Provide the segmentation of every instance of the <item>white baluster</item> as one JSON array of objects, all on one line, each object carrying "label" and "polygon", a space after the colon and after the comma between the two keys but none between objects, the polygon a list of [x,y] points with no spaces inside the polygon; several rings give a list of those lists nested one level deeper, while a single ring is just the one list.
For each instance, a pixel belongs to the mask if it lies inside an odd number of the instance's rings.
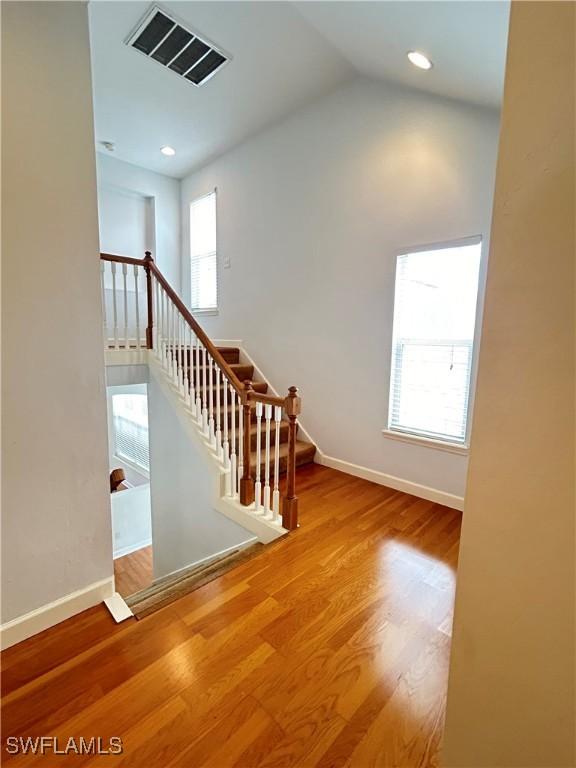
[{"label": "white baluster", "polygon": [[265,476],[263,498],[264,514],[271,512],[270,503],[270,425],[272,414],[272,406],[266,403],[265,408]]},{"label": "white baluster", "polygon": [[213,374],[214,362],[210,354],[209,356],[209,437],[212,448],[216,448],[215,424],[214,415],[214,379]]},{"label": "white baluster", "polygon": [[[218,459],[221,461],[223,457],[222,435],[221,424],[221,372],[219,366],[216,366],[215,372],[216,374],[216,443]],[[225,390],[224,395],[226,396]]]},{"label": "white baluster", "polygon": [[[162,359],[162,335],[161,330],[162,326],[161,303],[161,299],[160,286],[157,280],[153,278],[154,293],[155,301],[155,319],[156,321],[154,325],[154,352],[157,358],[160,360]],[[138,346],[141,347],[141,340],[139,330],[138,333]]]},{"label": "white baluster", "polygon": [[101,260],[101,288],[102,302],[103,324],[103,330],[104,344],[106,349],[108,346],[108,337],[107,314],[106,306],[105,285],[105,270],[106,262]]},{"label": "white baluster", "polygon": [[208,409],[207,386],[208,375],[207,370],[207,353],[206,348],[202,345],[202,388],[203,392],[202,405],[202,425],[205,436],[208,436],[209,432],[208,419]]},{"label": "white baluster", "polygon": [[166,303],[166,328],[167,342],[166,340],[167,347],[166,364],[166,368],[168,375],[171,375],[172,369],[171,346],[171,319],[172,313],[170,300],[167,294],[165,295]]},{"label": "white baluster", "polygon": [[185,384],[186,372],[185,341],[185,322],[183,317],[179,312],[180,326],[180,362],[181,370],[180,374],[181,382],[181,392],[184,397],[186,394]]},{"label": "white baluster", "polygon": [[158,295],[158,301],[159,305],[158,310],[158,351],[160,363],[164,366],[165,357],[164,356],[164,292],[159,283],[157,283]]},{"label": "white baluster", "polygon": [[177,359],[177,370],[178,388],[181,394],[184,395],[184,371],[183,348],[183,323],[182,316],[177,308],[177,330],[178,336]]},{"label": "white baluster", "polygon": [[230,385],[231,399],[231,415],[232,419],[231,424],[232,429],[231,434],[231,446],[230,467],[231,489],[231,495],[236,496],[238,492],[237,471],[236,435],[237,397],[235,389]]},{"label": "white baluster", "polygon": [[261,494],[261,430],[262,408],[262,403],[257,400],[256,407],[256,416],[257,420],[256,429],[256,464],[255,473],[256,477],[255,482],[255,510],[260,512],[262,499]]},{"label": "white baluster", "polygon": [[195,415],[195,393],[194,382],[193,359],[193,335],[192,328],[187,325],[187,347],[186,354],[188,378],[187,393],[187,401],[190,408]]},{"label": "white baluster", "polygon": [[[140,335],[139,300],[139,289],[138,285],[139,269],[139,265],[134,265],[134,281],[135,303],[135,322],[136,344],[136,348],[140,349],[141,344]],[[156,281],[154,279],[154,287],[157,299]],[[158,312],[156,312],[156,327],[158,322]],[[156,328],[156,334],[157,332],[157,326]]]},{"label": "white baluster", "polygon": [[177,329],[178,327],[178,311],[175,305],[171,301],[172,313],[173,332],[172,355],[172,373],[173,383],[178,387],[178,345]]},{"label": "white baluster", "polygon": [[279,478],[280,446],[280,434],[282,410],[281,406],[275,406],[274,412],[275,428],[274,470],[274,487],[272,497],[272,518],[275,522],[279,519],[280,505]]},{"label": "white baluster", "polygon": [[226,471],[225,480],[225,492],[227,496],[232,496],[232,481],[230,471],[231,470],[229,457],[230,455],[229,434],[228,417],[228,393],[229,383],[225,375],[223,378],[224,394],[224,399],[223,403],[224,415],[223,456]]},{"label": "white baluster", "polygon": [[116,292],[116,263],[111,261],[112,282],[113,304],[113,319],[114,341],[114,348],[119,350],[118,327],[117,297]]},{"label": "white baluster", "polygon": [[196,417],[199,424],[203,423],[202,403],[201,394],[201,386],[200,373],[201,369],[200,360],[200,342],[198,337],[196,337],[195,346],[195,358],[196,380]]},{"label": "white baluster", "polygon": [[123,295],[124,317],[124,340],[125,348],[128,350],[129,346],[128,313],[128,304],[127,281],[127,275],[128,271],[126,262],[122,264],[123,284]]},{"label": "white baluster", "polygon": [[240,481],[243,475],[244,468],[243,467],[243,456],[244,444],[243,433],[243,408],[240,396],[238,396],[238,466],[236,486],[239,494],[240,485]]},{"label": "white baluster", "polygon": [[180,316],[177,308],[174,305],[175,339],[175,383],[179,391],[181,391],[180,382]]},{"label": "white baluster", "polygon": [[169,310],[168,297],[163,288],[162,292],[163,304],[163,313],[164,317],[163,324],[163,350],[164,348],[163,364],[166,371],[169,371]]}]

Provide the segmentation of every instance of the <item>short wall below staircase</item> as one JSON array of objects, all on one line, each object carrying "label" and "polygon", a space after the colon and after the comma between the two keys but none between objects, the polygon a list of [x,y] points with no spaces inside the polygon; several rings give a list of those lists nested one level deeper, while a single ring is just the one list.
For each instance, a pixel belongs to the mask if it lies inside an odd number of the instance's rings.
[{"label": "short wall below staircase", "polygon": [[254,535],[215,509],[215,504],[222,492],[222,473],[217,462],[207,459],[206,446],[180,404],[175,407],[175,395],[165,375],[151,360],[148,385],[149,437],[151,472],[151,498],[154,557],[154,577],[159,578],[225,550],[243,545],[255,539]]}]

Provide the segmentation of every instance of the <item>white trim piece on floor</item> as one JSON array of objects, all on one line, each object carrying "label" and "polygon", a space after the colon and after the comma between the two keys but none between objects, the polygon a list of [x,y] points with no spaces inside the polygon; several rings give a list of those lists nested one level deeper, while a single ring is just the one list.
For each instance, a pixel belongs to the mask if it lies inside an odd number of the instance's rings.
[{"label": "white trim piece on floor", "polygon": [[365,479],[391,488],[400,491],[461,511],[464,509],[464,497],[459,496],[397,477],[375,470],[332,457],[326,455],[317,450],[315,463],[335,469],[351,475]]},{"label": "white trim piece on floor", "polygon": [[134,615],[130,608],[126,603],[121,595],[116,591],[112,596],[105,599],[104,603],[117,624],[129,618],[134,616]]},{"label": "white trim piece on floor", "polygon": [[114,594],[114,577],[111,576],[67,595],[8,622],[0,626],[0,646],[2,650],[6,649],[67,619],[102,602]]}]

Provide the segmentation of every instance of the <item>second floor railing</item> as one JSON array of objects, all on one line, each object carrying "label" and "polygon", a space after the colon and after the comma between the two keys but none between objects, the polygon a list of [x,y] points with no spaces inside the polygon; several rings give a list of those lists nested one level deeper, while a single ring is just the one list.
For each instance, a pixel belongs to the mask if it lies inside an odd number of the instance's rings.
[{"label": "second floor railing", "polygon": [[[225,467],[225,493],[254,511],[282,524],[288,530],[296,529],[298,522],[298,500],[296,494],[296,433],[301,404],[296,387],[291,386],[285,398],[255,392],[250,381],[241,381],[219,350],[212,342],[157,267],[150,253],[146,252],[144,260],[109,254],[101,254],[101,282],[105,345],[110,349],[149,349],[153,352],[179,391],[217,457]],[[280,445],[280,426],[282,421],[288,421],[288,449],[283,452]],[[285,472],[287,480],[281,485],[280,478]]]}]

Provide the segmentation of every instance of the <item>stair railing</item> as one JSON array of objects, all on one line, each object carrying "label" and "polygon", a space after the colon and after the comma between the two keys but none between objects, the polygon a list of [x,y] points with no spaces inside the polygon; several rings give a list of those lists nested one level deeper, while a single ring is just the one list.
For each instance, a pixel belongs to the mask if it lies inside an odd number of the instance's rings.
[{"label": "stair railing", "polygon": [[[148,349],[152,351],[180,393],[216,455],[225,467],[225,493],[260,515],[277,522],[281,518],[283,527],[291,531],[298,526],[298,499],[296,495],[296,441],[297,419],[301,409],[301,401],[296,387],[291,387],[285,398],[255,392],[250,381],[241,381],[157,267],[149,251],[143,259],[101,253],[101,283],[105,348],[118,350]],[[280,426],[284,417],[288,423],[288,447],[285,459],[286,481],[283,496],[280,484]],[[255,461],[251,457],[254,425],[256,442]]]}]

